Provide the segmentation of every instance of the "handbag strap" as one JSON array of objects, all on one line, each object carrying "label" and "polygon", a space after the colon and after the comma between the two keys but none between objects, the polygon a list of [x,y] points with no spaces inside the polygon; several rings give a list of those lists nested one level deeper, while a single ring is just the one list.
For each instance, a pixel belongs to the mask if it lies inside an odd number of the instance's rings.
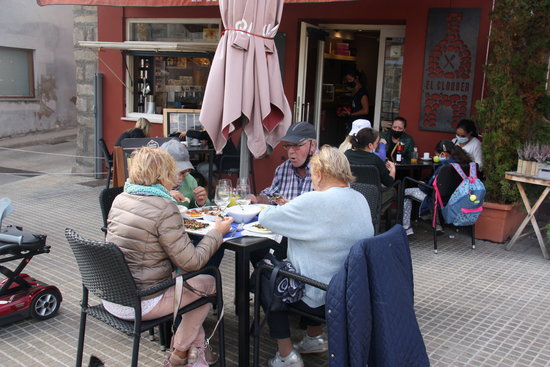
[{"label": "handbag strap", "polygon": [[[271,261],[274,267],[271,272],[268,285],[269,285],[269,294],[272,295],[269,303],[266,307],[265,311],[264,318],[256,330],[252,330],[253,335],[258,335],[260,330],[261,330],[267,321],[268,316],[271,311],[271,309],[273,302],[273,297],[275,285],[278,273],[284,267],[285,263],[276,259],[272,254],[266,254],[265,258]],[[259,294],[254,297],[260,297]],[[261,279],[261,273],[260,276]]]},{"label": "handbag strap", "polygon": [[[184,286],[191,290],[196,290],[184,281],[181,276],[175,278],[176,283],[175,286],[174,298],[173,315],[173,322],[172,327],[174,333],[175,331],[175,324],[178,313]],[[209,347],[210,341],[217,329],[224,316],[224,306],[222,306],[219,316],[214,328],[211,333],[209,337],[205,339],[205,347]],[[194,293],[202,297],[206,297],[210,295],[206,294],[202,294]],[[173,342],[174,338],[172,338],[170,348],[173,348]]]}]

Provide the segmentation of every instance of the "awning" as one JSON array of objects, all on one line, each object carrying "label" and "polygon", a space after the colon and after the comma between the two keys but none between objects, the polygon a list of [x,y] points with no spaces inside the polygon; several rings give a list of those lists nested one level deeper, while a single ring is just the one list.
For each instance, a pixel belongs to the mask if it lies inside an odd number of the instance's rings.
[{"label": "awning", "polygon": [[152,42],[134,41],[114,42],[92,41],[79,41],[78,45],[82,47],[92,48],[125,50],[146,51],[161,52],[161,51],[184,52],[215,52],[218,43],[208,42],[187,42],[183,43],[173,42]]},{"label": "awning", "polygon": [[[37,0],[38,4],[43,6],[46,5],[80,5],[103,6],[115,6],[138,7],[163,7],[186,6],[218,6],[219,4],[218,0]],[[285,3],[319,3],[330,2],[353,1],[357,1],[355,0],[284,0]]]}]

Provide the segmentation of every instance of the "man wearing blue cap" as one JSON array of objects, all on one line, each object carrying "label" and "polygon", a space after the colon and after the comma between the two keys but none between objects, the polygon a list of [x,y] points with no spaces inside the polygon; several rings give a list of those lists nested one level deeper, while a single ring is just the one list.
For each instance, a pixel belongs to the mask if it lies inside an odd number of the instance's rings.
[{"label": "man wearing blue cap", "polygon": [[259,203],[267,203],[274,202],[278,204],[283,204],[305,192],[312,191],[311,174],[310,175],[309,161],[311,157],[317,150],[316,132],[312,124],[305,122],[300,122],[291,125],[285,136],[281,140],[283,148],[287,151],[288,159],[276,168],[274,178],[270,187],[266,188],[256,197],[252,197],[252,202]]}]

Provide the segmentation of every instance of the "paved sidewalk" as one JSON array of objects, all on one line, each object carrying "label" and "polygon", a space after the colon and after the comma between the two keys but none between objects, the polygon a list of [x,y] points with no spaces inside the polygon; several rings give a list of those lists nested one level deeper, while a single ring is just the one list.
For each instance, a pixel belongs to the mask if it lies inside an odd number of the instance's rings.
[{"label": "paved sidewalk", "polygon": [[[433,254],[431,236],[427,224],[419,223],[410,239],[414,270],[416,311],[432,366],[550,366],[550,262],[542,257],[536,240],[528,238],[509,251],[505,251],[503,245],[478,240],[476,250],[469,248],[469,239],[461,233],[447,232],[439,240],[439,254]],[[28,230],[47,234],[52,253],[34,257],[25,272],[61,288],[64,298],[59,316],[41,323],[30,319],[0,327],[0,367],[30,366],[73,366],[79,321],[80,279],[73,256],[63,234],[65,227],[73,228],[86,238],[102,239],[98,194],[103,187],[91,177],[70,174],[74,159],[66,156],[51,156],[47,166],[37,169],[34,153],[0,151],[0,166],[51,173],[34,176],[0,173],[0,177],[18,176],[0,181],[0,197],[6,196],[12,198],[15,211],[3,223],[20,225]],[[89,317],[85,353],[85,362],[93,352],[110,367],[129,365],[131,349],[130,338]],[[234,281],[234,256],[227,250],[221,266],[224,283],[224,297],[226,304],[226,332],[227,366],[237,366],[237,325],[232,304]],[[163,354],[157,342],[149,341],[144,333],[140,350],[140,366],[160,366]],[[34,146],[33,150],[72,154],[75,148],[74,139],[59,144]],[[263,334],[261,364],[275,353],[275,343]],[[306,366],[328,366],[328,356],[304,356]],[[206,326],[207,333],[213,328],[214,318],[209,316]],[[300,338],[300,330],[295,330],[294,338]]]}]

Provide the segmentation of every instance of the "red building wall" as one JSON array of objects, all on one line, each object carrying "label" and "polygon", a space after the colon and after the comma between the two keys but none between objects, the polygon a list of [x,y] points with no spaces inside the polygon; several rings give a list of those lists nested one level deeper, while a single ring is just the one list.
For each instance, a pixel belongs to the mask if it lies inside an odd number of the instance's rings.
[{"label": "red building wall", "polygon": [[[280,31],[286,33],[285,73],[284,78],[285,91],[291,106],[296,96],[300,22],[346,24],[401,24],[406,26],[400,114],[408,118],[408,133],[413,136],[420,151],[432,151],[437,141],[443,138],[452,137],[452,134],[419,130],[418,124],[420,113],[424,57],[428,12],[429,8],[481,8],[481,13],[473,95],[473,101],[480,99],[483,81],[482,67],[485,61],[489,28],[489,14],[493,0],[419,0],[415,1],[405,0],[382,1],[378,0],[361,0],[349,2],[304,4],[287,4],[284,8]],[[208,7],[153,8],[130,8],[98,7],[98,40],[103,41],[124,41],[125,18],[220,18],[218,6]],[[121,121],[124,111],[124,87],[100,61],[99,70],[105,74],[104,93],[104,130],[107,143],[112,145],[120,133],[133,126],[132,122]],[[255,161],[257,187],[260,189],[270,184],[274,169],[285,155],[279,146],[269,158]],[[124,72],[120,51],[100,51],[100,56],[124,81]],[[161,135],[161,126],[157,123],[153,130],[153,135]]]}]

